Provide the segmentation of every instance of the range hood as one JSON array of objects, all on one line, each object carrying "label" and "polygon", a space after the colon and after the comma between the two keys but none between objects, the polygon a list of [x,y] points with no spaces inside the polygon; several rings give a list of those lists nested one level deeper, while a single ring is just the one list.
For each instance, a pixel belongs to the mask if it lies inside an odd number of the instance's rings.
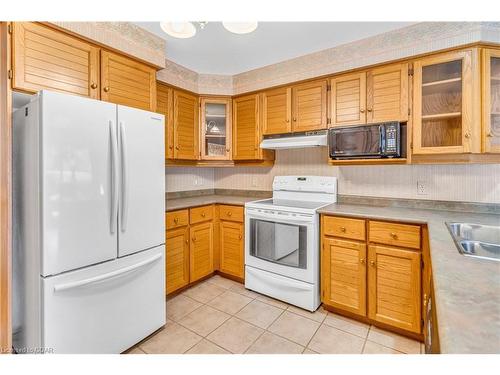
[{"label": "range hood", "polygon": [[261,148],[266,149],[272,149],[276,150],[281,149],[291,149],[313,147],[327,146],[327,130],[322,131],[307,132],[265,136],[260,145]]}]

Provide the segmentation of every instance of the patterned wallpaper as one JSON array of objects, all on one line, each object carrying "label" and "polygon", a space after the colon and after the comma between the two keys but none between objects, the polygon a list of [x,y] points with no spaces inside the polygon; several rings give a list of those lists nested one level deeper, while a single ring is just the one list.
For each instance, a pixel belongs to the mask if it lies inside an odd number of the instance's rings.
[{"label": "patterned wallpaper", "polygon": [[[334,167],[328,165],[326,147],[317,149],[278,151],[275,165],[269,168],[253,167],[219,168],[210,169],[200,168],[168,168],[167,173],[167,191],[194,190],[208,188],[271,190],[274,175],[325,175],[338,177],[339,194],[350,195],[418,199],[495,203],[500,203],[500,165],[486,164],[458,165],[411,165]],[[417,180],[426,184],[427,195],[417,195]],[[204,181],[204,186],[194,185],[195,178]]]}]

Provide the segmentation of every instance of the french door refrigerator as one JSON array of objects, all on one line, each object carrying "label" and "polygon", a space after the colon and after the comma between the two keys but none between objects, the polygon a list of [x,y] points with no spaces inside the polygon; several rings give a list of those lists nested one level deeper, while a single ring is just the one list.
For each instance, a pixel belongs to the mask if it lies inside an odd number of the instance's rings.
[{"label": "french door refrigerator", "polygon": [[14,113],[13,145],[14,244],[13,321],[14,347],[18,352],[93,353],[121,353],[165,324],[165,232],[164,117],[159,114],[105,102],[42,90],[29,104]]}]

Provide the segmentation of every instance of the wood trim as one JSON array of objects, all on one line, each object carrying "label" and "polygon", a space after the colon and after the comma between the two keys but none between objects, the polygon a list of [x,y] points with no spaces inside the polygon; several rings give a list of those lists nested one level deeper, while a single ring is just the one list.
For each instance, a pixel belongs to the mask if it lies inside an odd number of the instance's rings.
[{"label": "wood trim", "polygon": [[500,146],[491,146],[491,137],[489,135],[491,131],[491,58],[500,58],[500,50],[496,49],[483,49],[482,52],[481,70],[482,80],[482,109],[481,148],[484,153],[500,153]]},{"label": "wood trim", "polygon": [[[200,147],[201,153],[200,160],[230,160],[232,155],[232,102],[231,98],[227,98],[207,97],[204,96],[199,98],[200,108],[199,116],[200,120],[199,122],[200,132]],[[225,156],[205,156],[206,149],[205,144],[205,135],[204,131],[206,114],[205,107],[206,103],[225,104],[226,108],[226,135],[225,139],[226,145],[225,144],[226,149]]]},{"label": "wood trim", "polygon": [[10,39],[8,33],[8,22],[0,22],[0,353],[5,353],[10,352],[12,345],[11,310],[11,258],[12,254],[11,249],[11,233],[12,229],[11,216],[11,137],[11,122],[12,104],[11,83],[8,77],[8,71],[10,68]]}]

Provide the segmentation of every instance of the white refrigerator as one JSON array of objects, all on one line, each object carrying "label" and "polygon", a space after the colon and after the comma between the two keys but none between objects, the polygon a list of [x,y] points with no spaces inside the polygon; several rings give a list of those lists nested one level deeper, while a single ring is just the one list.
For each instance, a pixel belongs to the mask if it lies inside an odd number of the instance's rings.
[{"label": "white refrigerator", "polygon": [[29,104],[14,113],[13,140],[14,255],[13,260],[13,347],[20,353],[121,353],[165,324],[165,226],[164,115],[101,101],[42,90]]}]

